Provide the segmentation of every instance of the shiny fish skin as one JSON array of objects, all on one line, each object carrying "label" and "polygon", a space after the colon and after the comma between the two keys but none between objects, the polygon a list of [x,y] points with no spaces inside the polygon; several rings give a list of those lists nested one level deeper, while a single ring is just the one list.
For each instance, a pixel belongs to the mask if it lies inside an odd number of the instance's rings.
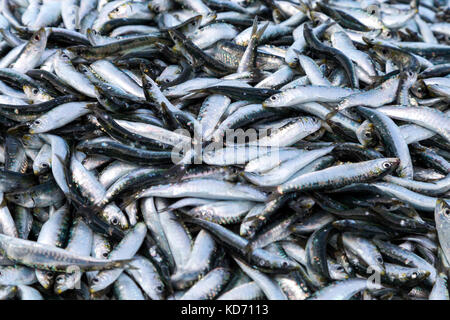
[{"label": "shiny fish skin", "polygon": [[144,296],[140,289],[137,285],[131,278],[126,275],[122,273],[114,283],[114,292],[118,300],[145,300]]},{"label": "shiny fish skin", "polygon": [[33,35],[31,39],[25,47],[23,51],[14,64],[14,69],[24,73],[29,70],[34,68],[38,63],[45,49],[47,41],[47,36],[46,31],[42,28]]},{"label": "shiny fish skin", "polygon": [[308,151],[303,152],[293,159],[289,159],[283,162],[277,167],[270,170],[259,175],[252,173],[245,173],[244,176],[246,179],[255,184],[261,186],[274,186],[279,185],[287,181],[293,177],[296,173],[307,165],[318,158],[324,156],[333,150],[333,146],[328,148]]},{"label": "shiny fish skin", "polygon": [[[189,220],[194,223],[202,226],[215,236],[219,241],[225,243],[234,248],[236,252],[242,255],[246,250],[249,241],[245,239],[219,225],[199,219],[193,218]],[[273,271],[280,267],[286,269],[296,270],[299,267],[296,263],[287,259],[281,258],[263,249],[256,249],[251,252],[251,254],[249,258],[254,265],[263,270],[269,271]]]},{"label": "shiny fish skin", "polygon": [[0,0],[0,259],[0,300],[449,300],[448,275],[450,271],[450,108],[450,13],[448,0],[379,1],[335,0]]},{"label": "shiny fish skin", "polygon": [[424,270],[429,271],[430,275],[426,280],[429,283],[434,283],[436,276],[436,269],[422,258],[418,256],[413,253],[394,245],[374,238],[374,242],[381,252],[390,258],[397,260],[403,260],[403,263],[409,266],[418,267]]},{"label": "shiny fish skin", "polygon": [[300,86],[296,88],[287,90],[281,93],[273,95],[262,103],[264,107],[287,107],[308,102],[338,102],[356,92],[355,90],[347,88],[332,87],[324,86],[312,86]]},{"label": "shiny fish skin", "polygon": [[[70,238],[68,239],[68,243],[65,249],[70,252],[78,254],[88,256],[91,252],[91,248],[93,240],[93,233],[91,229],[87,226],[81,218],[75,220],[70,231]],[[56,283],[54,287],[54,291],[58,294],[76,287],[80,280],[82,275],[74,273],[72,274],[61,274],[56,277],[55,280]]]},{"label": "shiny fish skin", "polygon": [[55,71],[56,75],[75,89],[81,93],[86,95],[90,97],[95,97],[94,87],[86,77],[82,74],[76,71],[68,57],[65,53],[59,52],[56,57],[54,63]]},{"label": "shiny fish skin", "polygon": [[[135,197],[137,198],[153,196],[160,196],[174,198],[189,196],[200,197],[221,200],[249,200],[259,202],[264,202],[266,199],[266,195],[262,192],[252,187],[245,185],[234,185],[228,182],[209,179],[192,179],[177,185],[164,185],[153,187],[143,191]],[[210,190],[215,190],[215,192],[211,194]]]},{"label": "shiny fish skin", "polygon": [[448,228],[450,208],[449,204],[444,199],[440,199],[436,201],[435,217],[436,227],[440,244],[446,258],[449,260],[450,256],[450,244],[448,232]]},{"label": "shiny fish skin", "polygon": [[191,235],[182,221],[180,221],[175,213],[171,211],[167,211],[159,213],[159,219],[161,224],[162,230],[166,236],[168,246],[172,257],[174,261],[174,266],[175,272],[185,267],[189,260],[190,255],[192,250],[192,242]]},{"label": "shiny fish skin", "polygon": [[181,267],[171,278],[172,285],[177,288],[183,289],[191,285],[195,282],[195,280],[204,275],[210,269],[213,264],[213,259],[217,251],[217,247],[213,237],[206,231],[202,230],[197,236],[191,250],[189,259],[186,264]]},{"label": "shiny fish skin", "polygon": [[221,291],[228,281],[230,277],[230,273],[229,270],[222,268],[216,268],[211,271],[207,274],[199,281],[186,292],[179,300],[209,300],[214,298]]},{"label": "shiny fish skin", "polygon": [[243,262],[235,258],[236,263],[241,267],[244,272],[256,282],[269,300],[287,300],[287,298],[281,289],[275,281],[264,274],[254,269],[247,265]]},{"label": "shiny fish skin", "polygon": [[388,158],[386,159],[373,160],[353,165],[349,165],[348,175],[348,177],[342,176],[339,173],[336,177],[332,174],[340,169],[346,169],[344,164],[342,168],[336,167],[332,167],[300,176],[289,181],[277,187],[276,191],[279,195],[297,190],[308,190],[321,189],[346,185],[361,179],[371,179],[375,176],[382,175],[388,172],[398,165],[400,159],[394,158]]},{"label": "shiny fish skin", "polygon": [[380,134],[381,138],[389,151],[392,152],[392,156],[399,157],[400,162],[397,168],[398,176],[406,178],[412,178],[413,174],[413,169],[412,162],[406,142],[402,138],[400,130],[391,119],[378,111],[363,107],[359,107],[358,110],[368,118],[373,123]]},{"label": "shiny fish skin", "polygon": [[376,246],[366,239],[361,237],[360,238],[349,233],[344,233],[342,238],[344,246],[356,255],[360,257],[366,264],[381,275],[383,276],[386,272],[381,254],[376,248]]},{"label": "shiny fish skin", "polygon": [[[108,260],[102,260],[100,261],[117,260],[121,260],[126,259],[127,262],[134,256],[144,240],[146,230],[146,226],[142,223],[137,223],[130,231],[122,240],[108,255]],[[125,270],[121,268],[112,268],[114,269],[100,271],[91,281],[90,292],[96,292],[105,288],[113,283],[122,273]]]},{"label": "shiny fish skin", "polygon": [[[69,226],[69,208],[67,204],[64,204],[62,207],[55,211],[51,217],[42,225],[40,234],[37,239],[37,242],[45,244],[52,245],[58,247],[63,247],[65,242]],[[42,286],[46,289],[50,287],[53,282],[54,278],[53,274],[42,270],[36,270],[36,275],[37,279]]]},{"label": "shiny fish skin", "polygon": [[395,119],[409,121],[413,122],[437,133],[441,135],[448,141],[450,141],[450,135],[449,131],[450,123],[450,117],[443,113],[437,110],[426,107],[418,109],[413,107],[406,107],[400,106],[396,108],[392,107],[382,107],[378,108],[379,111]]},{"label": "shiny fish skin", "polygon": [[237,286],[230,290],[224,293],[217,298],[217,300],[235,300],[239,299],[246,300],[258,300],[266,296],[264,294],[256,282],[252,281],[239,286]]},{"label": "shiny fish skin", "polygon": [[[366,289],[371,283],[364,279],[350,279],[337,282],[317,292],[318,293],[309,300],[349,300],[352,296],[361,291]],[[381,289],[382,287],[375,284],[375,288]]]},{"label": "shiny fish skin", "polygon": [[[103,260],[93,259],[89,257],[84,257],[69,253],[65,250],[50,246],[44,245],[27,240],[15,239],[5,235],[0,235],[1,246],[0,250],[11,260],[20,262],[22,264],[40,268],[45,270],[54,271],[67,272],[67,268],[74,265],[78,265],[83,270],[94,270],[115,268],[128,262],[128,260]],[[24,250],[32,253],[27,258],[23,254]],[[42,261],[39,262],[34,256],[41,258],[48,257]]]},{"label": "shiny fish skin", "polygon": [[147,259],[141,256],[136,256],[130,264],[131,268],[125,270],[139,285],[146,294],[153,300],[160,300],[164,298],[164,284],[161,279],[156,269],[151,262]]}]

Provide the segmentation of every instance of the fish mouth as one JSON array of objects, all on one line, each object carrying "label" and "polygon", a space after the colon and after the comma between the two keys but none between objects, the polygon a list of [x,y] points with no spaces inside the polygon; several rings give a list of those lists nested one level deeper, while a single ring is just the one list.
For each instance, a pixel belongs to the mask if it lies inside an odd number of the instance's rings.
[{"label": "fish mouth", "polygon": [[441,198],[438,198],[436,201],[436,210],[440,211],[447,205],[448,207],[448,204],[445,199]]},{"label": "fish mouth", "polygon": [[392,165],[391,164],[391,168],[390,172],[391,171],[398,168],[400,164],[400,160],[399,158],[395,158],[390,161]]}]

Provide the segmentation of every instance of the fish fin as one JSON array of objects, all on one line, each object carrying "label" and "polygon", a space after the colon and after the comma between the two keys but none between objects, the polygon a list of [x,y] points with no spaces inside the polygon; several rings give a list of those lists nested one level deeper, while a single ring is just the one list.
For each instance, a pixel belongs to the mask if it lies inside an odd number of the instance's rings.
[{"label": "fish fin", "polygon": [[258,26],[258,16],[255,16],[254,20],[253,21],[252,28],[251,37],[256,37]]},{"label": "fish fin", "polygon": [[258,41],[260,40],[265,31],[269,25],[269,22],[268,22],[260,28],[256,33],[254,36]]},{"label": "fish fin", "polygon": [[66,158],[64,161],[60,155],[56,154],[55,155],[56,157],[63,167],[64,173],[64,177],[66,181],[67,185],[70,191],[64,194],[67,198],[69,202],[69,204],[74,203],[80,206],[84,205],[85,203],[80,195],[74,192],[73,183],[72,179],[70,177],[71,172],[68,166],[68,161]]}]

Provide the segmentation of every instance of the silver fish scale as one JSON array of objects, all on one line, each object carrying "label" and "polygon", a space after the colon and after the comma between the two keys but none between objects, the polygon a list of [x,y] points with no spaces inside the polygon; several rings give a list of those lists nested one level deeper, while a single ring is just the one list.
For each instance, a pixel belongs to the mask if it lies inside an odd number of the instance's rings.
[{"label": "silver fish scale", "polygon": [[0,298],[14,300],[96,299],[109,300],[229,300],[264,299],[285,300],[412,299],[449,300],[450,246],[450,34],[448,1],[378,1],[336,0],[326,1],[162,0],[134,1],[72,0],[64,1],[4,0],[0,2],[0,186]]}]

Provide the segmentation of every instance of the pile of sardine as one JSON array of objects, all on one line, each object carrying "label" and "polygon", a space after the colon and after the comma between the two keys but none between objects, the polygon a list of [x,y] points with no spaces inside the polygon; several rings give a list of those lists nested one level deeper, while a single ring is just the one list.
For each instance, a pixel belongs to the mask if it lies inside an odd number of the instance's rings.
[{"label": "pile of sardine", "polygon": [[449,300],[450,239],[450,1],[444,0],[205,0],[0,0],[0,299],[235,300],[266,299]]}]

